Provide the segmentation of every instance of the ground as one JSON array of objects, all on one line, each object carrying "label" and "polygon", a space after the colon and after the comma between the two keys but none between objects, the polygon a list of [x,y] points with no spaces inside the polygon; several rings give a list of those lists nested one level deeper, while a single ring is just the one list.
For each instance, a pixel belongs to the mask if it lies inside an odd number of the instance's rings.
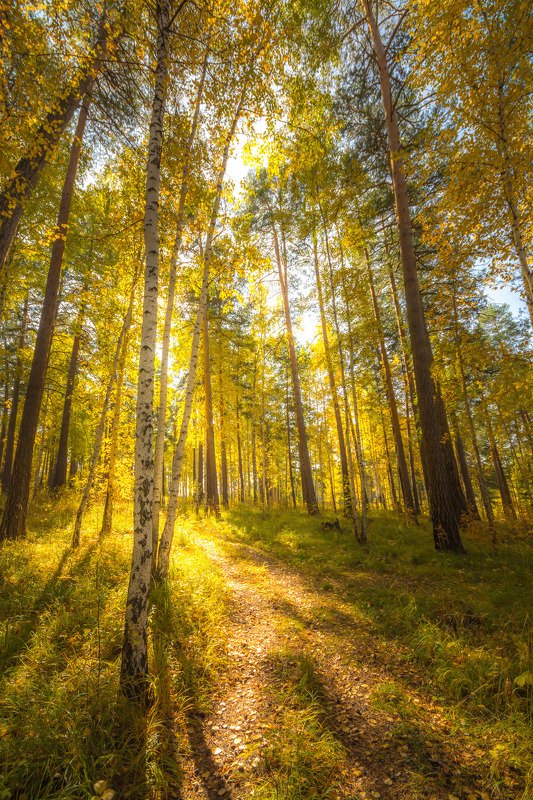
[{"label": "ground", "polygon": [[152,706],[146,714],[130,707],[116,695],[122,610],[130,548],[128,513],[123,514],[111,539],[98,542],[98,509],[92,512],[79,553],[68,550],[68,507],[62,520],[51,507],[48,527],[39,521],[30,540],[0,551],[4,584],[0,596],[7,621],[2,652],[4,709],[0,723],[0,798],[85,798],[112,788],[118,798],[149,797],[180,800],[333,798],[339,800],[416,798],[506,800],[530,797],[528,720],[531,714],[530,641],[527,629],[528,592],[527,545],[519,535],[494,547],[473,531],[467,558],[432,553],[429,531],[382,514],[373,519],[368,548],[359,548],[345,522],[341,534],[328,531],[302,513],[232,510],[219,522],[186,514],[179,519],[171,581],[153,591],[151,620]]}]

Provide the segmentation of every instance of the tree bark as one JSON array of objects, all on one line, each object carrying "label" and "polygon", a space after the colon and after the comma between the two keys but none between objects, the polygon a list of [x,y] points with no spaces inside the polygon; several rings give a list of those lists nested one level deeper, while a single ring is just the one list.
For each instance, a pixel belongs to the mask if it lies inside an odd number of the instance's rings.
[{"label": "tree bark", "polygon": [[203,256],[203,277],[197,313],[193,333],[182,420],[178,441],[173,455],[167,515],[159,546],[163,553],[158,554],[157,575],[164,579],[168,574],[170,555],[174,530],[181,470],[186,441],[194,391],[200,339],[208,302],[209,275],[212,256],[212,247],[221,203],[224,180],[231,146],[243,108],[246,86],[244,86],[241,93],[231,125],[226,138],[220,170],[217,177],[217,186]]},{"label": "tree bark", "polygon": [[445,450],[447,431],[442,427],[443,415],[438,407],[440,402],[431,371],[432,352],[420,293],[405,173],[396,111],[392,96],[390,76],[386,53],[370,0],[361,0],[362,5],[371,36],[378,66],[389,144],[391,173],[398,228],[404,280],[407,312],[422,434],[422,444],[427,472],[427,488],[434,539],[436,549],[462,553],[464,549],[460,535],[459,527],[464,501],[457,471],[453,475],[453,467]]},{"label": "tree bark", "polygon": [[10,487],[2,521],[0,525],[0,540],[24,537],[29,498],[33,455],[37,429],[57,310],[60,281],[71,206],[84,132],[88,115],[89,99],[86,95],[81,107],[77,125],[72,144],[62,192],[40,320],[27,387]]},{"label": "tree bark", "polygon": [[71,545],[73,549],[80,545],[80,538],[83,516],[89,500],[93,485],[95,473],[99,458],[105,429],[105,425],[112,392],[125,343],[131,325],[136,278],[132,286],[129,304],[117,342],[103,403],[95,436],[88,474],[81,500],[76,515]]},{"label": "tree bark", "polygon": [[81,340],[81,335],[85,310],[85,301],[84,297],[88,287],[88,280],[89,272],[84,279],[80,304],[74,328],[74,337],[69,364],[62,415],[58,449],[50,489],[56,490],[65,484],[67,479],[68,443],[74,386],[78,368],[79,351]]},{"label": "tree bark", "polygon": [[391,419],[401,489],[405,507],[409,515],[415,517],[414,502],[401,430],[397,404],[393,385],[392,377],[381,320],[380,311],[375,290],[371,263],[366,247],[364,252],[375,320],[380,354],[384,375],[384,381]]},{"label": "tree bark", "polygon": [[282,298],[287,336],[293,386],[295,410],[298,435],[298,440],[303,499],[311,516],[319,513],[313,480],[304,414],[299,372],[289,304],[287,277],[287,264],[282,261],[277,230],[272,213],[271,214],[271,227],[273,238],[275,255]]},{"label": "tree bark", "polygon": [[79,70],[73,87],[60,95],[54,107],[48,113],[35,134],[24,156],[19,160],[13,175],[0,195],[0,274],[2,273],[9,250],[15,236],[23,211],[23,201],[30,196],[36,185],[47,160],[57,148],[63,134],[79,105],[81,98],[89,96],[97,74],[102,70],[109,39],[108,24],[104,13],[97,41],[91,53],[84,58]]},{"label": "tree bark", "polygon": [[150,584],[153,545],[152,530],[152,513],[154,482],[154,462],[152,441],[154,422],[153,417],[159,264],[159,238],[158,233],[161,157],[163,138],[163,127],[167,82],[167,67],[171,4],[171,0],[160,0],[157,7],[157,34],[155,82],[149,133],[144,227],[145,261],[144,294],[136,409],[134,511],[134,545],[126,605],[120,681],[122,691],[130,698],[145,704],[148,698],[148,662],[147,639],[148,617],[148,596]]},{"label": "tree bark", "polygon": [[176,230],[171,257],[167,300],[163,331],[162,350],[159,380],[159,403],[157,417],[154,462],[154,488],[152,516],[153,520],[153,545],[152,572],[154,572],[157,561],[157,552],[159,537],[159,522],[163,476],[168,387],[168,366],[170,342],[177,276],[178,259],[180,254],[185,218],[185,206],[189,184],[192,151],[197,132],[208,64],[208,53],[204,58],[191,127],[184,157],[176,224]]},{"label": "tree bark", "polygon": [[13,389],[11,400],[11,405],[7,430],[4,459],[1,476],[2,488],[5,494],[9,491],[11,476],[17,418],[22,378],[22,356],[25,345],[25,341],[28,313],[28,294],[26,294],[22,314],[15,369]]},{"label": "tree bark", "polygon": [[318,256],[318,246],[315,232],[313,232],[313,244],[315,279],[316,283],[323,342],[329,383],[334,412],[339,448],[344,509],[346,517],[350,520],[356,530],[356,519],[350,483],[350,478],[346,446],[339,401],[329,342],[322,286]]},{"label": "tree bark", "polygon": [[453,414],[452,419],[457,456],[462,475],[469,515],[472,519],[479,520],[480,518],[472,483],[464,446],[455,414]]},{"label": "tree bark", "polygon": [[100,534],[101,538],[111,533],[112,527],[115,496],[116,468],[120,423],[122,393],[124,377],[126,356],[128,347],[128,332],[127,330],[122,343],[122,349],[119,359],[112,420],[111,427],[108,463],[107,476],[107,484],[102,523]]}]

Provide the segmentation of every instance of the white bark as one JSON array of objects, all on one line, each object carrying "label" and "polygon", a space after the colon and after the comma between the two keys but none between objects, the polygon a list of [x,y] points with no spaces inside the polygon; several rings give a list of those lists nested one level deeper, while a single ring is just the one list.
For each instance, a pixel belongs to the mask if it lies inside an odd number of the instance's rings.
[{"label": "white bark", "polygon": [[197,131],[200,115],[200,111],[208,65],[208,54],[205,55],[189,137],[185,154],[177,216],[175,239],[171,256],[167,303],[164,324],[160,373],[160,381],[159,404],[157,419],[154,465],[154,488],[152,518],[153,530],[153,553],[152,572],[155,567],[159,536],[159,520],[163,479],[163,470],[168,389],[168,366],[170,339],[177,273],[178,258],[180,253],[184,224],[184,211],[189,182],[191,155]]},{"label": "white bark", "polygon": [[160,167],[162,147],[164,110],[167,80],[167,63],[171,0],[160,0],[158,8],[157,60],[148,149],[144,230],[145,252],[145,271],[143,315],[140,349],[136,413],[134,488],[134,540],[131,571],[126,604],[124,637],[121,670],[121,688],[129,696],[144,702],[147,696],[148,657],[147,648],[148,602],[152,555],[152,509],[154,482],[153,437],[153,414],[159,259],[158,219],[159,215]]},{"label": "white bark", "polygon": [[174,531],[182,464],[192,405],[196,375],[200,337],[208,299],[209,272],[212,255],[212,248],[221,201],[223,186],[231,144],[242,112],[246,90],[246,84],[242,90],[226,141],[221,165],[217,180],[216,194],[212,210],[203,257],[203,272],[202,285],[194,328],[182,419],[178,441],[173,457],[167,516],[161,538],[158,561],[158,575],[164,579],[168,573],[171,547]]}]

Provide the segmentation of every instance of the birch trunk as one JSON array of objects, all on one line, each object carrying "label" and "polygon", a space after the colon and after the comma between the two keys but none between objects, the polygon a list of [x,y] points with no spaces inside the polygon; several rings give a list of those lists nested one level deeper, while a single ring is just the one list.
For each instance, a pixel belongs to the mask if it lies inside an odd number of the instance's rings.
[{"label": "birch trunk", "polygon": [[167,66],[171,0],[160,0],[158,5],[155,83],[149,134],[144,229],[145,261],[144,295],[136,410],[134,510],[134,542],[130,578],[126,603],[125,622],[120,681],[122,690],[128,697],[145,703],[148,698],[148,654],[147,650],[148,598],[150,583],[152,555],[152,512],[154,481],[154,466],[152,442],[154,421],[153,416],[159,261],[159,242],[158,231],[161,157],[163,138],[163,126],[167,79]]},{"label": "birch trunk", "polygon": [[245,87],[243,87],[226,140],[220,170],[217,177],[217,188],[203,254],[203,269],[202,284],[196,318],[194,325],[182,420],[178,442],[173,455],[167,514],[159,548],[157,571],[159,578],[166,578],[169,568],[171,547],[173,538],[182,465],[195,385],[200,339],[208,302],[209,275],[212,256],[212,248],[222,196],[223,185],[231,146],[242,111],[245,97]]},{"label": "birch trunk", "polygon": [[110,400],[125,340],[131,325],[133,306],[135,282],[132,287],[129,304],[116,346],[110,374],[106,390],[93,445],[93,449],[90,461],[88,474],[80,504],[76,515],[71,546],[76,549],[79,545],[83,516],[88,503],[94,482],[94,478],[100,454]]},{"label": "birch trunk", "polygon": [[154,462],[154,487],[152,516],[153,520],[153,538],[152,573],[156,568],[159,537],[159,523],[163,477],[163,473],[168,389],[168,368],[170,341],[177,275],[178,258],[180,253],[185,219],[185,205],[188,191],[192,151],[197,132],[208,64],[208,57],[206,53],[203,65],[188,142],[186,146],[177,214],[176,231],[171,257],[167,302],[164,321],[161,362],[159,377],[159,403],[157,417]]},{"label": "birch trunk", "polygon": [[125,367],[125,363],[128,346],[128,333],[127,331],[122,344],[122,349],[119,361],[114,403],[109,452],[106,493],[100,537],[103,537],[111,533],[112,527],[114,504],[116,487],[115,486],[116,466],[120,425],[122,390],[123,386]]}]

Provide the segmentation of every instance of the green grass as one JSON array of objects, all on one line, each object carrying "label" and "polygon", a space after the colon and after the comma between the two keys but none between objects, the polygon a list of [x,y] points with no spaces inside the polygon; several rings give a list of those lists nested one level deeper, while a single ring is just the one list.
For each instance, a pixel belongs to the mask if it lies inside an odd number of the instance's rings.
[{"label": "green grass", "polygon": [[116,517],[116,533],[99,543],[97,536],[100,509],[91,509],[86,519],[81,547],[74,553],[69,548],[74,498],[64,497],[57,506],[42,504],[38,526],[32,519],[29,538],[1,548],[0,619],[4,621],[0,641],[0,799],[39,800],[93,797],[93,783],[105,779],[121,798],[164,797],[180,787],[180,755],[190,747],[185,716],[193,709],[206,708],[212,679],[224,667],[224,620],[226,597],[222,579],[200,549],[190,544],[177,549],[168,586],[158,587],[152,608],[150,651],[154,702],[146,715],[122,699],[118,687],[124,609],[131,554],[130,511],[124,508]]},{"label": "green grass", "polygon": [[532,771],[524,776],[531,761],[531,726],[533,706],[533,665],[531,615],[533,604],[531,566],[532,549],[524,539],[511,535],[504,539],[505,529],[499,531],[500,544],[493,548],[488,535],[481,536],[478,530],[464,537],[468,552],[465,557],[434,552],[429,524],[407,525],[390,514],[374,514],[367,547],[360,547],[354,541],[347,522],[343,520],[343,533],[336,537],[321,528],[321,521],[296,512],[273,512],[266,518],[250,509],[239,508],[227,514],[226,547],[232,553],[231,543],[252,545],[306,574],[318,591],[349,604],[354,621],[367,626],[382,643],[386,655],[388,641],[395,643],[401,654],[400,659],[390,656],[390,666],[402,679],[415,669],[432,700],[443,705],[451,728],[478,739],[487,752],[495,797],[507,798],[511,789],[501,781],[515,771],[522,776],[517,783],[526,786],[524,798],[533,790]]},{"label": "green grass", "polygon": [[268,654],[271,677],[269,691],[279,711],[279,720],[263,756],[265,779],[253,796],[265,800],[305,800],[312,797],[324,799],[333,796],[339,769],[343,763],[344,749],[327,726],[327,719],[331,711],[323,694],[312,658],[308,654],[297,650],[286,649]]},{"label": "green grass", "polygon": [[[500,543],[495,547],[477,531],[466,537],[467,557],[434,553],[429,527],[411,527],[387,514],[375,514],[366,548],[356,545],[345,521],[338,537],[323,530],[319,520],[298,512],[271,512],[265,519],[259,511],[242,508],[231,509],[219,524],[198,522],[194,516],[179,519],[170,582],[155,589],[152,597],[150,651],[154,703],[146,715],[122,700],[118,688],[124,605],[131,555],[131,510],[119,507],[113,536],[99,543],[100,506],[90,508],[78,552],[69,548],[76,498],[67,493],[56,501],[41,501],[29,523],[29,538],[0,548],[0,800],[61,800],[93,797],[95,781],[104,780],[118,792],[117,798],[179,796],[183,758],[193,756],[212,694],[226,667],[226,626],[232,602],[223,576],[195,540],[195,532],[214,537],[230,557],[245,559],[247,544],[305,575],[324,601],[316,610],[316,622],[339,638],[354,636],[350,621],[377,641],[377,657],[386,665],[391,679],[373,687],[372,704],[401,717],[395,733],[416,752],[417,742],[432,741],[412,694],[424,694],[442,713],[452,737],[479,747],[484,789],[489,800],[529,799],[533,786],[526,773],[531,754],[532,685],[530,548],[523,539],[499,532]],[[289,622],[294,639],[290,649],[270,654],[270,691],[279,709],[279,725],[269,734],[257,798],[291,800],[332,795],[344,752],[329,724],[331,713],[312,660],[296,643],[308,620],[299,608]],[[266,565],[248,558],[245,566],[262,590],[269,591],[269,573]],[[466,780],[474,767],[465,763]],[[421,750],[419,775],[425,767]]]}]

